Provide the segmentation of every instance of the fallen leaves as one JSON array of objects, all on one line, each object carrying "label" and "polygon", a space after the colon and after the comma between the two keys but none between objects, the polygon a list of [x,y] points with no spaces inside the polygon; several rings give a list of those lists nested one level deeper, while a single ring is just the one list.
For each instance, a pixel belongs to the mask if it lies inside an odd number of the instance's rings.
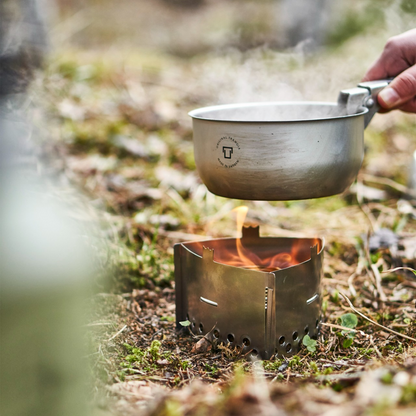
[{"label": "fallen leaves", "polygon": [[212,348],[212,343],[205,337],[203,337],[195,343],[191,350],[191,353],[196,353],[198,354],[207,352],[211,350]]}]

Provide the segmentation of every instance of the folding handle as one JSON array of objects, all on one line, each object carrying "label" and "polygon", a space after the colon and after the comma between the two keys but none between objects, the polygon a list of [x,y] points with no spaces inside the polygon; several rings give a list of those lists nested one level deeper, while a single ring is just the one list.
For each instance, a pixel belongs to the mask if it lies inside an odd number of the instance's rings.
[{"label": "folding handle", "polygon": [[384,80],[378,80],[359,83],[357,87],[349,89],[343,90],[339,93],[338,100],[338,105],[344,108],[345,114],[356,114],[363,107],[367,108],[368,110],[364,117],[364,128],[366,128],[375,114],[380,108],[377,100],[377,96],[381,90],[390,84],[393,79],[386,79]]}]

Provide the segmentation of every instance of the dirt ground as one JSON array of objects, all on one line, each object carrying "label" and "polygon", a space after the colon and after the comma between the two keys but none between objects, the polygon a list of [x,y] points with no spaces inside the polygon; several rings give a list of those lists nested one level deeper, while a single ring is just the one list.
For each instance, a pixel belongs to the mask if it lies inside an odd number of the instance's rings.
[{"label": "dirt ground", "polygon": [[[187,112],[200,106],[229,102],[273,100],[336,100],[338,90],[355,86],[391,34],[408,27],[411,15],[396,15],[396,23],[361,31],[337,44],[293,47],[271,41],[278,36],[271,25],[251,33],[252,27],[269,14],[265,4],[254,13],[251,2],[244,2],[242,14],[233,20],[237,2],[208,2],[199,9],[179,9],[171,4],[144,2],[109,10],[107,2],[95,2],[75,13],[65,2],[53,33],[54,48],[47,65],[32,87],[42,110],[35,112],[36,125],[47,130],[40,141],[39,162],[53,192],[70,201],[73,216],[88,225],[90,242],[96,256],[95,293],[91,298],[86,337],[94,383],[89,396],[96,415],[302,415],[306,416],[411,415],[416,411],[416,197],[407,186],[416,142],[416,116],[397,112],[376,116],[365,132],[365,159],[355,184],[341,195],[312,200],[279,202],[229,200],[209,193],[198,176],[193,157],[192,128]],[[176,329],[173,245],[179,242],[238,235],[232,210],[242,204],[249,208],[246,222],[260,225],[262,235],[288,237],[325,237],[322,318],[319,337],[306,343],[297,355],[263,360],[237,348],[209,342],[202,336]]]}]

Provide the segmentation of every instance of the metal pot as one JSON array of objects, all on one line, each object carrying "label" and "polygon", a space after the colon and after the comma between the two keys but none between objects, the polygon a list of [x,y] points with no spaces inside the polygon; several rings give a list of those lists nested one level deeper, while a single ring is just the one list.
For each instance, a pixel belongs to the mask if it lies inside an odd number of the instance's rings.
[{"label": "metal pot", "polygon": [[309,102],[274,102],[222,105],[202,108],[194,110],[189,113],[193,120],[195,162],[201,179],[211,192],[224,197],[247,200],[293,200],[323,197],[341,193],[353,182],[361,166],[364,154],[363,131],[379,108],[376,97],[380,90],[389,84],[390,80],[363,82],[356,88],[341,91],[337,103]]}]

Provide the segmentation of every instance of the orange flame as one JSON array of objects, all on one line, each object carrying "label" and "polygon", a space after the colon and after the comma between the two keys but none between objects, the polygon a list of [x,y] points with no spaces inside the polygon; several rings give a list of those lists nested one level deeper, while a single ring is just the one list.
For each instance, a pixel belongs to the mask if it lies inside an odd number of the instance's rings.
[{"label": "orange flame", "polygon": [[261,263],[261,259],[254,253],[243,246],[241,237],[239,238],[238,234],[243,228],[247,214],[248,210],[248,206],[239,206],[231,211],[236,213],[237,237],[236,242],[237,256],[233,256],[234,258],[228,260],[226,263],[237,267],[241,267],[253,269],[257,269]]},{"label": "orange flame", "polygon": [[[237,237],[235,246],[231,246],[223,243],[215,242],[211,242],[212,246],[210,248],[214,249],[214,259],[216,262],[247,269],[267,272],[271,272],[286,268],[300,263],[310,258],[310,247],[318,244],[318,252],[320,249],[320,243],[319,239],[313,239],[310,244],[305,244],[305,242],[294,240],[289,249],[290,252],[285,251],[276,253],[276,247],[244,247],[243,240],[239,234],[243,228],[248,210],[247,206],[240,206],[231,211],[236,213]],[[199,246],[201,250],[206,243],[204,243]]]},{"label": "orange flame", "polygon": [[[289,267],[294,264],[292,256],[290,253],[285,252],[267,256],[263,256],[257,255],[254,251],[244,247],[242,240],[237,234],[236,245],[236,254],[228,250],[220,250],[220,253],[215,252],[216,261],[237,267],[255,270],[267,271],[267,272],[279,270],[283,268]],[[231,211],[236,213],[236,217],[237,233],[239,233],[243,228],[248,210],[248,206],[240,206]]]}]

